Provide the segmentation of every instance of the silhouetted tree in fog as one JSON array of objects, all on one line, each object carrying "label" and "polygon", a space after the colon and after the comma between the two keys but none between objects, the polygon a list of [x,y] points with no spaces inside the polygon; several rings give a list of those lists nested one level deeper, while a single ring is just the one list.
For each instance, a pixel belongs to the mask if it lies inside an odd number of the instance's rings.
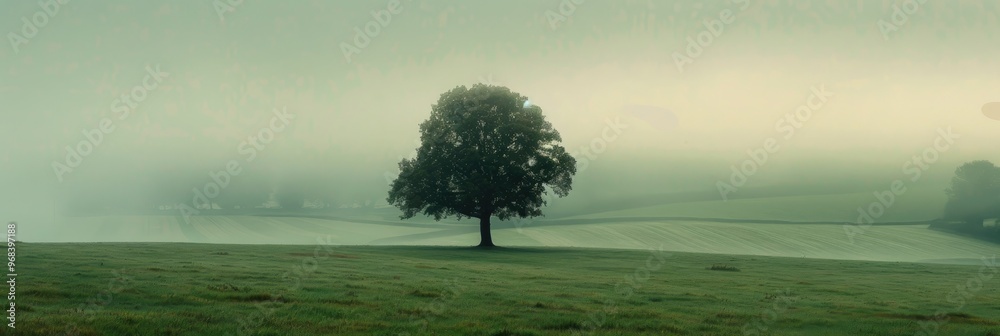
[{"label": "silhouetted tree in fog", "polygon": [[576,160],[559,145],[561,136],[544,117],[541,108],[531,105],[525,97],[505,87],[477,84],[469,88],[461,86],[444,93],[432,108],[430,117],[420,125],[421,143],[415,158],[402,160],[399,164],[400,174],[391,184],[387,201],[403,211],[402,219],[410,218],[421,212],[438,220],[453,215],[479,219],[481,239],[479,246],[487,247],[494,246],[490,232],[490,217],[495,216],[502,220],[514,217],[533,217],[543,215],[540,209],[545,203],[542,197],[547,185],[559,196],[566,196],[571,189],[572,177],[576,172]]},{"label": "silhouetted tree in fog", "polygon": [[997,217],[1000,212],[1000,168],[989,161],[980,160],[965,163],[957,169],[949,187],[946,191],[948,198],[945,208],[945,218],[964,222],[970,228],[981,228],[985,219]]}]

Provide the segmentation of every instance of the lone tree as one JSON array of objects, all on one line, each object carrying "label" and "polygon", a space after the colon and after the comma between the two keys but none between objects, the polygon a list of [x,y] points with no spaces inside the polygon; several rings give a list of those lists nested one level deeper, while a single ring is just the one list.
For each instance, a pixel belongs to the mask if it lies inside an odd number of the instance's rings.
[{"label": "lone tree", "polygon": [[531,105],[527,98],[505,87],[480,84],[468,88],[461,86],[444,93],[432,108],[430,117],[420,125],[421,143],[415,158],[402,160],[399,164],[400,174],[391,184],[387,201],[403,211],[402,219],[411,218],[421,212],[437,220],[454,215],[460,220],[465,217],[478,218],[480,223],[481,247],[494,247],[490,232],[490,218],[494,216],[502,220],[517,217],[523,218],[541,216],[540,207],[547,203],[542,198],[547,185],[558,197],[566,196],[571,189],[572,177],[576,172],[576,161],[560,144],[561,136],[544,117],[540,107]]},{"label": "lone tree", "polygon": [[1000,215],[997,210],[1000,209],[1000,168],[989,161],[980,160],[965,163],[956,170],[955,175],[952,179],[951,187],[945,191],[949,197],[945,207],[945,218],[960,220],[966,223],[971,228],[982,228],[985,219]]}]

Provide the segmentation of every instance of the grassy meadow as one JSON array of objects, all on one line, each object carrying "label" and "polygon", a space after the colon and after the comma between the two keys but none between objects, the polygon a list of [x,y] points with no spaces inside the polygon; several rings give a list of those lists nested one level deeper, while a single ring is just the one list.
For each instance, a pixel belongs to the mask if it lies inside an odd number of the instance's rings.
[{"label": "grassy meadow", "polygon": [[[62,231],[50,233],[55,243],[22,243],[18,252],[18,334],[29,335],[845,335],[1000,335],[1000,276],[982,262],[1000,252],[996,244],[936,230],[918,222],[933,219],[937,209],[926,202],[927,197],[903,198],[878,221],[850,240],[843,229],[856,207],[871,201],[868,194],[848,193],[710,201],[691,200],[648,206],[621,204],[604,210],[551,216],[518,222],[494,221],[493,238],[504,247],[488,250],[465,247],[478,241],[478,228],[473,222],[419,218],[400,222],[397,210],[389,208],[331,209],[292,214],[262,210],[239,213],[211,212],[185,219],[175,213],[60,217]],[[73,243],[69,241],[122,241],[117,243]],[[138,237],[146,242],[127,242]]]},{"label": "grassy meadow", "polygon": [[[985,272],[979,266],[831,260],[657,251],[658,245],[645,250],[523,247],[487,249],[421,246],[336,246],[323,244],[307,245],[234,245],[166,243],[23,243],[19,250],[18,335],[567,335],[571,334],[616,335],[921,335],[922,328],[938,328],[938,335],[1000,336],[1000,274],[993,275],[955,301],[955,290]],[[946,315],[939,321],[933,317],[938,311]]]}]

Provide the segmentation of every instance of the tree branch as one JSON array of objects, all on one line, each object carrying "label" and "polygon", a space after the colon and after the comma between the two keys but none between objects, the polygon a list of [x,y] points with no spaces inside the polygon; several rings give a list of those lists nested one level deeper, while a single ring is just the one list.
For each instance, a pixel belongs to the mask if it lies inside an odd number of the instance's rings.
[{"label": "tree branch", "polygon": [[479,216],[475,216],[467,213],[463,211],[455,211],[461,215],[471,218],[475,218],[479,219],[481,217]]}]

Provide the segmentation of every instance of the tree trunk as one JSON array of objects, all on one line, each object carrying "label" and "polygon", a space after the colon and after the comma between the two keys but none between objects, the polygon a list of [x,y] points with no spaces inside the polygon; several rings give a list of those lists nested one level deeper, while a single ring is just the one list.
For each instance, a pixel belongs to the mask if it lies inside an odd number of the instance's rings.
[{"label": "tree trunk", "polygon": [[493,247],[495,246],[492,241],[490,229],[490,215],[485,215],[480,218],[480,227],[481,241],[478,247]]}]

